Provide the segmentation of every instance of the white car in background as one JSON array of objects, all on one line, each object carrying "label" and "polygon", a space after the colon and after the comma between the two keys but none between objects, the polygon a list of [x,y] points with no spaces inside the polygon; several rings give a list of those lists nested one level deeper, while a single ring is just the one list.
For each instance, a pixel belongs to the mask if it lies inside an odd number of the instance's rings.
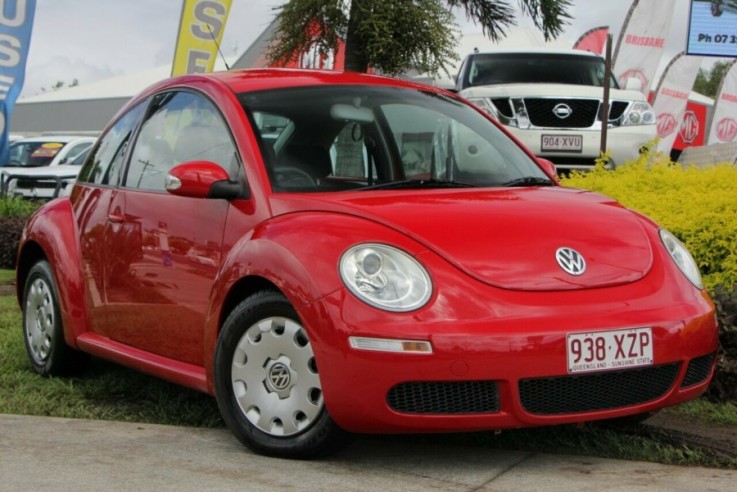
[{"label": "white car in background", "polygon": [[[585,51],[538,49],[493,51],[484,53],[474,53],[466,57],[459,71],[456,88],[460,95],[468,99],[502,123],[509,131],[538,156],[552,161],[558,169],[589,169],[599,156],[602,124],[601,112],[605,71],[605,63],[602,57]],[[621,89],[615,78],[610,77],[610,101],[607,122],[607,149],[610,153],[609,167],[614,167],[637,157],[643,145],[654,139],[657,133],[655,115],[643,94],[639,90],[642,84],[635,79],[628,79],[626,88]]]},{"label": "white car in background", "polygon": [[92,147],[88,147],[74,158],[61,165],[30,168],[18,171],[8,177],[7,181],[4,185],[5,193],[9,196],[21,196],[25,198],[42,199],[49,199],[61,196],[67,196],[79,173]]},{"label": "white car in background", "polygon": [[86,155],[96,141],[96,137],[84,136],[64,136],[56,135],[21,139],[12,143],[9,150],[10,160],[0,168],[0,195],[19,195],[28,198],[52,198],[58,195],[60,190],[60,183],[64,184],[75,180]]}]

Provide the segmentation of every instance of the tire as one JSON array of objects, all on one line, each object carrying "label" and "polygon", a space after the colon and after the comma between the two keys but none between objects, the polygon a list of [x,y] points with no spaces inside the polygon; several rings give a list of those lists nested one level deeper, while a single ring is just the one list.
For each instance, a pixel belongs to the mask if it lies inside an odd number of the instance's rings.
[{"label": "tire", "polygon": [[26,278],[23,300],[23,328],[26,351],[34,371],[42,376],[70,376],[78,373],[85,367],[89,356],[70,347],[65,342],[56,283],[49,263],[45,261],[39,261],[30,270]]},{"label": "tire", "polygon": [[228,427],[245,446],[258,453],[287,458],[308,459],[327,455],[345,446],[350,440],[350,435],[338,427],[329,415],[324,403],[320,381],[311,344],[295,310],[282,294],[272,291],[261,291],[247,298],[237,305],[226,319],[219,337],[214,362],[215,393],[220,411]]},{"label": "tire", "polygon": [[723,13],[723,10],[722,1],[717,1],[713,0],[711,3],[711,12],[712,16],[716,17],[720,17]]}]

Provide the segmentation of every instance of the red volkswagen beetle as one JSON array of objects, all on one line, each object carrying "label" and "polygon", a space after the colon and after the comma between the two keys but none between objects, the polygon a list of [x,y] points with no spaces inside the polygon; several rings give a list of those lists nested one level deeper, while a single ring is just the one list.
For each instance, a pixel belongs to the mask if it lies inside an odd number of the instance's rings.
[{"label": "red volkswagen beetle", "polygon": [[552,165],[539,161],[480,111],[454,95],[428,87],[380,77],[312,71],[261,70],[187,76],[161,82],[134,98],[107,127],[84,165],[70,197],[49,202],[29,220],[21,242],[17,272],[25,342],[32,367],[42,375],[70,374],[91,354],[214,395],[227,425],[246,446],[265,455],[313,457],[339,449],[352,433],[468,431],[614,419],[647,413],[697,397],[705,390],[713,370],[718,340],[713,306],[703,288],[697,266],[680,241],[648,219],[598,194],[557,186]]}]

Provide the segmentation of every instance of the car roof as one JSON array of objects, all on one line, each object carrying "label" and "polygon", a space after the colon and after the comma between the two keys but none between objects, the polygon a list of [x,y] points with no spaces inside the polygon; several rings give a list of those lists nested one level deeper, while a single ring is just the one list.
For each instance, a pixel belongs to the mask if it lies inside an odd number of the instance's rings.
[{"label": "car roof", "polygon": [[270,69],[254,69],[234,70],[201,74],[192,74],[164,80],[148,88],[137,99],[162,89],[179,85],[188,85],[197,81],[216,81],[227,86],[236,93],[285,88],[324,85],[377,85],[401,87],[442,92],[442,90],[406,80],[375,75],[350,72],[304,69],[272,68]]},{"label": "car roof", "polygon": [[598,58],[602,58],[601,55],[586,50],[572,49],[548,48],[528,48],[517,48],[491,49],[478,52],[470,53],[469,56],[482,55],[509,54],[545,55],[572,55]]}]

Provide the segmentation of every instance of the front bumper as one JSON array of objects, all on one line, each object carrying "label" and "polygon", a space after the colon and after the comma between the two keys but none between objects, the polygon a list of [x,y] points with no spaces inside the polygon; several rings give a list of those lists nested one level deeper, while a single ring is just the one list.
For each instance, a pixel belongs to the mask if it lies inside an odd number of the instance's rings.
[{"label": "front bumper", "polygon": [[[524,129],[506,126],[509,131],[536,155],[550,160],[560,169],[589,169],[593,167],[595,159],[600,158],[601,134],[600,130],[580,129]],[[656,137],[656,125],[643,125],[641,126],[628,126],[609,128],[607,132],[607,150],[610,154],[609,166],[613,167],[620,166],[638,157],[643,146]],[[582,136],[582,148],[580,152],[542,151],[542,140],[544,135]]]},{"label": "front bumper", "polygon": [[[648,412],[695,398],[706,390],[713,371],[718,338],[713,306],[706,295],[693,289],[690,298],[673,303],[673,292],[658,292],[641,281],[639,285],[600,289],[596,292],[503,292],[481,285],[436,299],[432,308],[405,316],[380,312],[364,305],[343,289],[308,307],[320,326],[307,322],[312,338],[318,332],[315,348],[326,405],[333,419],[344,429],[356,432],[439,432],[487,430],[591,421]],[[654,365],[643,368],[568,375],[566,360],[566,335],[570,333],[638,327],[652,327]],[[389,353],[351,349],[347,341],[349,336],[381,337],[431,341],[433,354]]]}]

